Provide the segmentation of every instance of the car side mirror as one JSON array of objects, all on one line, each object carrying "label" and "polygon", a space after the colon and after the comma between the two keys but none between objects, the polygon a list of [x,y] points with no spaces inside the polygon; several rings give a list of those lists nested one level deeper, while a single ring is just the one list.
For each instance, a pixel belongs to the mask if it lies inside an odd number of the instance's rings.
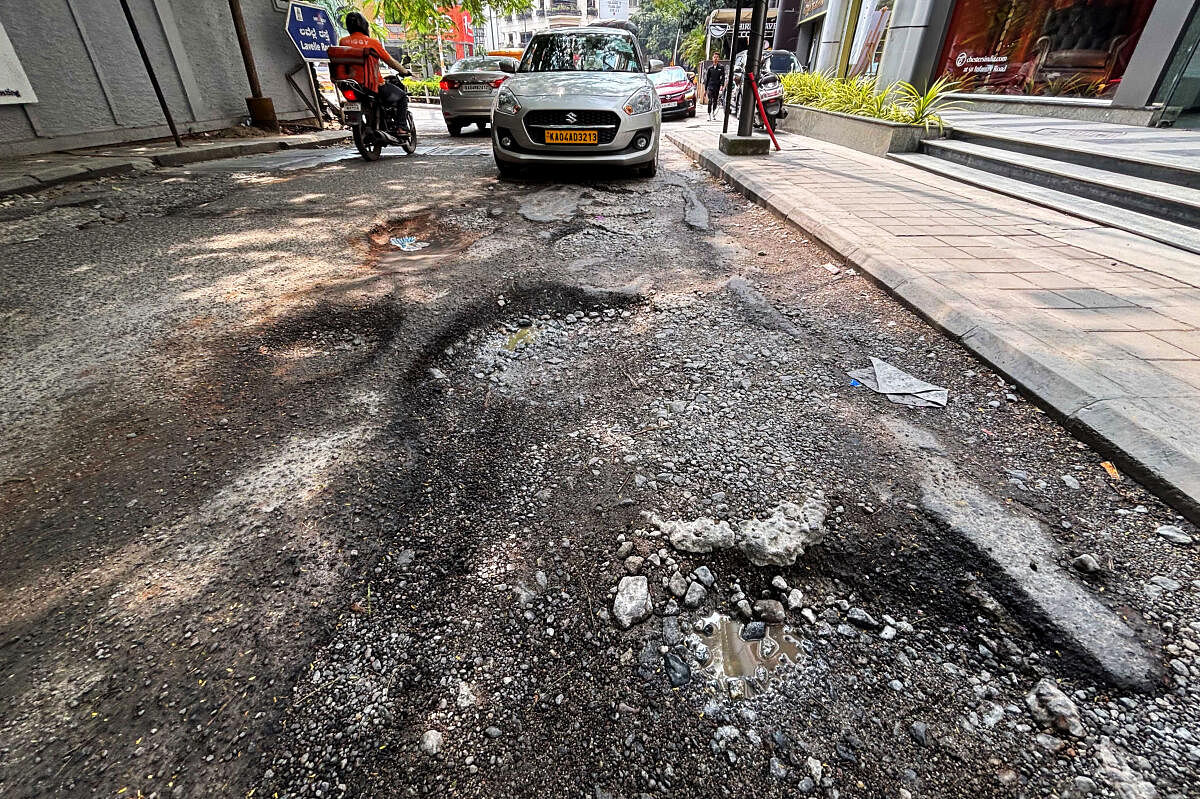
[{"label": "car side mirror", "polygon": [[660,60],[654,59],[649,60],[649,67],[647,71],[650,74],[658,73],[662,71],[664,67],[664,63]]},{"label": "car side mirror", "polygon": [[499,62],[499,67],[500,71],[510,74],[515,74],[516,70],[516,66],[513,62],[506,60]]}]

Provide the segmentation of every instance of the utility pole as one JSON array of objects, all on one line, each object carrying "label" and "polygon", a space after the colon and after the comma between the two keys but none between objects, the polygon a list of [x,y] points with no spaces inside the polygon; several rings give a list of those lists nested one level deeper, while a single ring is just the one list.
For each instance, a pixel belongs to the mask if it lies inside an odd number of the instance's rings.
[{"label": "utility pole", "polygon": [[176,127],[155,72],[144,45],[129,6],[127,0],[120,0],[121,5],[129,27],[161,109],[163,113],[176,145],[181,148],[184,146]]},{"label": "utility pole", "polygon": [[435,27],[438,52],[438,58],[440,69],[440,74],[445,74],[446,72],[443,49],[443,44],[440,29],[440,13],[435,15]]},{"label": "utility pole", "polygon": [[678,54],[681,29],[677,29],[677,33],[672,54],[671,66],[676,66],[678,62]]},{"label": "utility pole", "polygon": [[240,0],[228,0],[231,15],[251,93],[250,97],[246,98],[247,107],[253,124],[257,127],[273,131],[278,131],[278,122],[271,98],[264,97],[258,75],[251,46],[246,29]]},{"label": "utility pole", "polygon": [[740,22],[742,11],[742,0],[736,0],[735,15],[732,33],[730,37],[731,44],[729,58],[729,69],[726,79],[726,83],[722,132],[724,136],[728,131],[728,124],[731,111],[734,63],[736,55],[736,44],[740,29]]},{"label": "utility pole", "polygon": [[752,136],[753,131],[753,122],[756,105],[754,91],[750,82],[750,75],[758,73],[763,51],[763,44],[767,7],[767,0],[754,0],[750,29],[750,34],[745,63],[745,70],[743,76],[738,119],[738,135],[744,137]]}]

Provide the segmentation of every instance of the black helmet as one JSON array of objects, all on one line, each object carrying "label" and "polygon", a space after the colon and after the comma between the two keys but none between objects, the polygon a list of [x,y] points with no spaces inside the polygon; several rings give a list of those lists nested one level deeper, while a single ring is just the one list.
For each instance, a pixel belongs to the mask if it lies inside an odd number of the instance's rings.
[{"label": "black helmet", "polygon": [[365,17],[359,12],[351,12],[345,16],[345,27],[351,33],[360,33],[365,35],[369,35],[369,24]]}]

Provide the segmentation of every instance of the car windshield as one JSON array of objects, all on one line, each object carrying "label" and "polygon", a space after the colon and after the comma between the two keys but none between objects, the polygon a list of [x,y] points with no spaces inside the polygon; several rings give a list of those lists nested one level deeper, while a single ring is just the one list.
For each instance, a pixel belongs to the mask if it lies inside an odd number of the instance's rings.
[{"label": "car windshield", "polygon": [[482,71],[501,72],[500,65],[505,59],[498,57],[481,57],[470,57],[461,59],[453,64],[449,71],[450,73],[470,71]]},{"label": "car windshield", "polygon": [[535,37],[527,48],[518,72],[531,72],[594,71],[601,72],[643,72],[642,67],[637,58],[631,37],[604,33],[564,33]]},{"label": "car windshield", "polygon": [[684,81],[688,80],[686,71],[682,67],[675,66],[671,67],[665,67],[661,72],[652,74],[651,73],[650,78],[655,85],[659,85]]},{"label": "car windshield", "polygon": [[767,57],[769,71],[777,73],[785,74],[798,71],[798,63],[794,55],[789,52],[774,52]]}]

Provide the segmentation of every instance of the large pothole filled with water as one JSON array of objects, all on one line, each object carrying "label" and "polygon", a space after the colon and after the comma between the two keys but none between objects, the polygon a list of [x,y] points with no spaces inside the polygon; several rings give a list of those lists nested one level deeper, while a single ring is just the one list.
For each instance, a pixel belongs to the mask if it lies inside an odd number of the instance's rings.
[{"label": "large pothole filled with water", "polygon": [[718,691],[732,699],[750,698],[768,690],[777,671],[782,667],[799,663],[803,657],[803,642],[790,625],[768,624],[761,621],[742,622],[719,613],[715,613],[696,622],[694,626],[695,632],[688,639],[697,661]]}]

